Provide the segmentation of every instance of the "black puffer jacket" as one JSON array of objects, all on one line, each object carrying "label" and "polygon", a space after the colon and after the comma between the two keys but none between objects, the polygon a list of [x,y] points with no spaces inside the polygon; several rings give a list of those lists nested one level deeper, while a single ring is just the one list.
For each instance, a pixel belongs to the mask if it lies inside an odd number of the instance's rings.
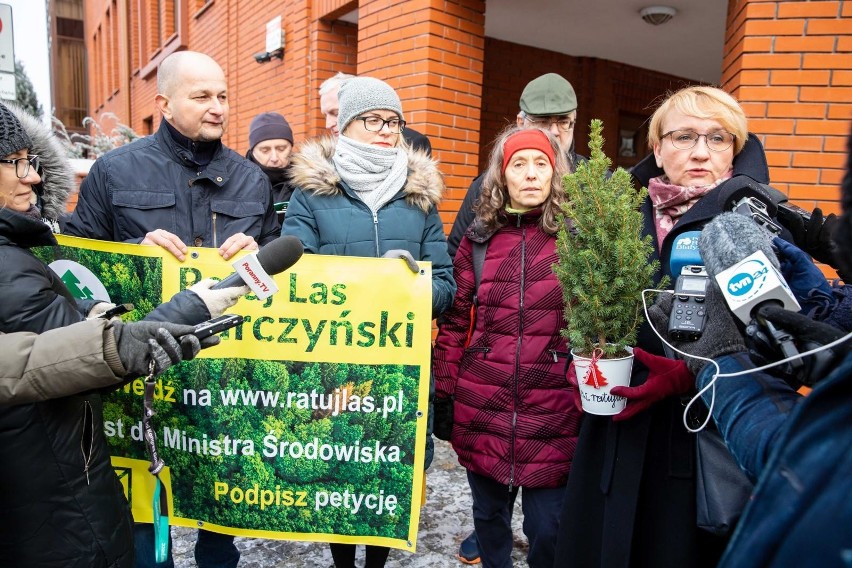
[{"label": "black puffer jacket", "polygon": [[[0,566],[62,568],[75,567],[131,567],[134,563],[131,515],[122,487],[112,468],[103,428],[102,403],[98,392],[88,392],[27,404],[0,407]],[[56,241],[48,225],[36,219],[4,208],[0,212],[0,329],[4,333],[27,331],[39,333],[82,321],[89,306],[80,308],[64,284],[49,267],[31,253],[30,247],[55,245]],[[46,168],[42,186],[43,214],[52,216],[62,209],[68,188],[62,181],[62,168],[69,172],[67,162],[61,154],[51,154],[49,141],[39,139],[40,133],[30,128],[29,122],[21,121],[33,140],[33,149],[59,174],[54,178]],[[197,323],[210,315],[198,296],[185,290],[150,315],[149,319]]]},{"label": "black puffer jacket", "polygon": [[[130,512],[120,484],[111,466],[103,429],[102,403],[99,394],[90,392],[37,403],[0,408],[0,528],[0,557],[6,566],[73,567],[133,566],[133,551]],[[71,295],[57,276],[27,249],[32,246],[56,244],[49,228],[42,222],[5,209],[0,209],[0,293],[0,332],[27,331],[40,332],[78,322],[83,319]]]},{"label": "black puffer jacket", "polygon": [[253,237],[260,246],[280,236],[280,225],[276,220],[269,181],[259,168],[223,145],[216,149],[211,162],[205,166],[194,164],[191,152],[174,141],[164,122],[155,134],[114,149],[97,160],[81,186],[78,204],[73,214],[65,221],[64,232],[72,235],[109,241],[140,243],[149,231],[162,229],[176,235],[188,246],[218,247],[230,236],[240,233]]}]

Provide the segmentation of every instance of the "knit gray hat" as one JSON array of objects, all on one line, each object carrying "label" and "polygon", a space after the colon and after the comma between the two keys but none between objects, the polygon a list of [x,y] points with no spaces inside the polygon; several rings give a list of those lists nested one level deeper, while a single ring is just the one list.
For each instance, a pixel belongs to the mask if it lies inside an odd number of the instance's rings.
[{"label": "knit gray hat", "polygon": [[23,149],[30,149],[32,146],[32,142],[29,136],[16,116],[4,105],[0,102],[0,158],[4,157],[17,152]]},{"label": "knit gray hat", "polygon": [[395,112],[401,120],[404,120],[400,99],[394,89],[381,80],[369,77],[357,77],[346,80],[341,86],[338,93],[339,112],[338,117],[338,131],[342,133],[351,122],[363,113],[374,110],[389,110]]},{"label": "knit gray hat", "polygon": [[254,149],[257,144],[264,141],[274,139],[283,139],[288,141],[293,145],[293,137],[292,130],[288,122],[281,114],[272,112],[258,114],[252,121],[250,125],[249,136],[249,141],[250,149]]}]

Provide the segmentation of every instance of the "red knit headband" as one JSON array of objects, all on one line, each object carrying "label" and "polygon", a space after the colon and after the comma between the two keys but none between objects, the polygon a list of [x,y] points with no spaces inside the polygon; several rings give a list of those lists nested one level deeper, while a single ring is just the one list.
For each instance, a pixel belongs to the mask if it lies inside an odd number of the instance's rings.
[{"label": "red knit headband", "polygon": [[501,171],[505,173],[508,164],[512,156],[520,150],[531,149],[539,150],[546,155],[551,165],[555,170],[555,155],[551,143],[547,136],[542,130],[535,128],[522,130],[513,134],[507,138],[503,145],[504,153],[502,167]]}]

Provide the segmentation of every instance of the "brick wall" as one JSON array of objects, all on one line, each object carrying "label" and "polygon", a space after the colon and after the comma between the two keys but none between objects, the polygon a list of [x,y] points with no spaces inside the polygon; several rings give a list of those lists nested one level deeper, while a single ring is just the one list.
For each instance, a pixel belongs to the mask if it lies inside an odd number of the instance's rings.
[{"label": "brick wall", "polygon": [[[288,117],[297,142],[324,133],[317,92],[320,82],[339,71],[372,75],[386,80],[399,91],[410,124],[430,137],[450,188],[441,209],[444,221],[449,225],[471,179],[481,170],[496,133],[516,116],[518,98],[527,81],[551,70],[569,78],[578,93],[580,116],[576,133],[578,152],[587,153],[588,123],[593,117],[604,120],[607,155],[617,156],[620,130],[639,127],[665,92],[687,85],[687,80],[605,60],[577,57],[484,38],[485,4],[482,0],[449,0],[440,3],[417,0],[316,0],[276,0],[272,2],[176,0],[177,15],[164,27],[174,29],[170,36],[157,35],[149,16],[156,0],[91,0],[85,3],[86,41],[93,78],[89,108],[97,120],[109,111],[139,132],[157,128],[160,118],[154,104],[157,62],[176,49],[191,49],[208,53],[220,62],[230,83],[231,121],[224,142],[241,153],[246,150],[249,121],[259,112],[275,110]],[[773,182],[807,209],[820,204],[828,211],[837,211],[837,194],[852,109],[852,12],[852,2],[730,0],[723,66],[723,85],[743,103],[754,130],[767,147]],[[281,14],[285,37],[284,59],[257,65],[252,55],[264,50],[266,21]],[[357,6],[360,19],[358,26],[335,20]]]},{"label": "brick wall", "polygon": [[480,107],[482,92],[485,2],[478,0],[450,0],[440,3],[440,9],[427,2],[400,2],[393,0],[362,0],[359,4],[358,52],[358,74],[374,76],[385,80],[399,92],[407,122],[430,138],[435,156],[440,160],[447,188],[441,207],[442,218],[449,229],[470,182],[477,174],[480,137]]},{"label": "brick wall", "polygon": [[843,174],[852,110],[852,2],[830,1],[783,1],[729,0],[722,83],[742,104],[749,118],[749,128],[763,140],[769,162],[772,185],[787,193],[792,200],[808,210],[820,205],[825,212],[839,212],[839,184]]},{"label": "brick wall", "polygon": [[[358,46],[358,26],[340,21],[330,21],[322,19],[316,21],[313,25],[311,43],[315,48],[313,54],[316,70],[316,76],[312,83],[310,91],[314,97],[318,97],[318,90],[323,81],[340,72],[350,74],[357,74]],[[312,109],[312,126],[309,130],[311,136],[319,136],[326,133],[325,120],[320,111],[318,101]]]}]

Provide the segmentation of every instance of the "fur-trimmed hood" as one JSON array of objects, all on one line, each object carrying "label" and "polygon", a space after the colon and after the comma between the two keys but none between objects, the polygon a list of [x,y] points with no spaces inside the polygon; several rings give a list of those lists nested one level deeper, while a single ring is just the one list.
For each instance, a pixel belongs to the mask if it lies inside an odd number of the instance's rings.
[{"label": "fur-trimmed hood", "polygon": [[31,139],[33,145],[29,150],[31,154],[35,154],[40,157],[42,182],[32,187],[42,200],[42,209],[41,213],[43,217],[54,220],[59,218],[65,214],[66,200],[75,187],[74,175],[65,150],[55,135],[49,127],[18,105],[9,101],[3,101],[8,109],[16,116]]},{"label": "fur-trimmed hood", "polygon": [[[327,136],[317,141],[310,141],[303,144],[292,159],[290,168],[292,184],[303,191],[329,196],[338,194],[343,191],[340,185],[341,179],[331,160],[335,150],[336,142],[334,138]],[[406,183],[402,190],[406,201],[411,205],[427,212],[439,203],[445,187],[443,176],[437,167],[437,162],[431,159],[425,152],[408,148],[408,175]]]}]

